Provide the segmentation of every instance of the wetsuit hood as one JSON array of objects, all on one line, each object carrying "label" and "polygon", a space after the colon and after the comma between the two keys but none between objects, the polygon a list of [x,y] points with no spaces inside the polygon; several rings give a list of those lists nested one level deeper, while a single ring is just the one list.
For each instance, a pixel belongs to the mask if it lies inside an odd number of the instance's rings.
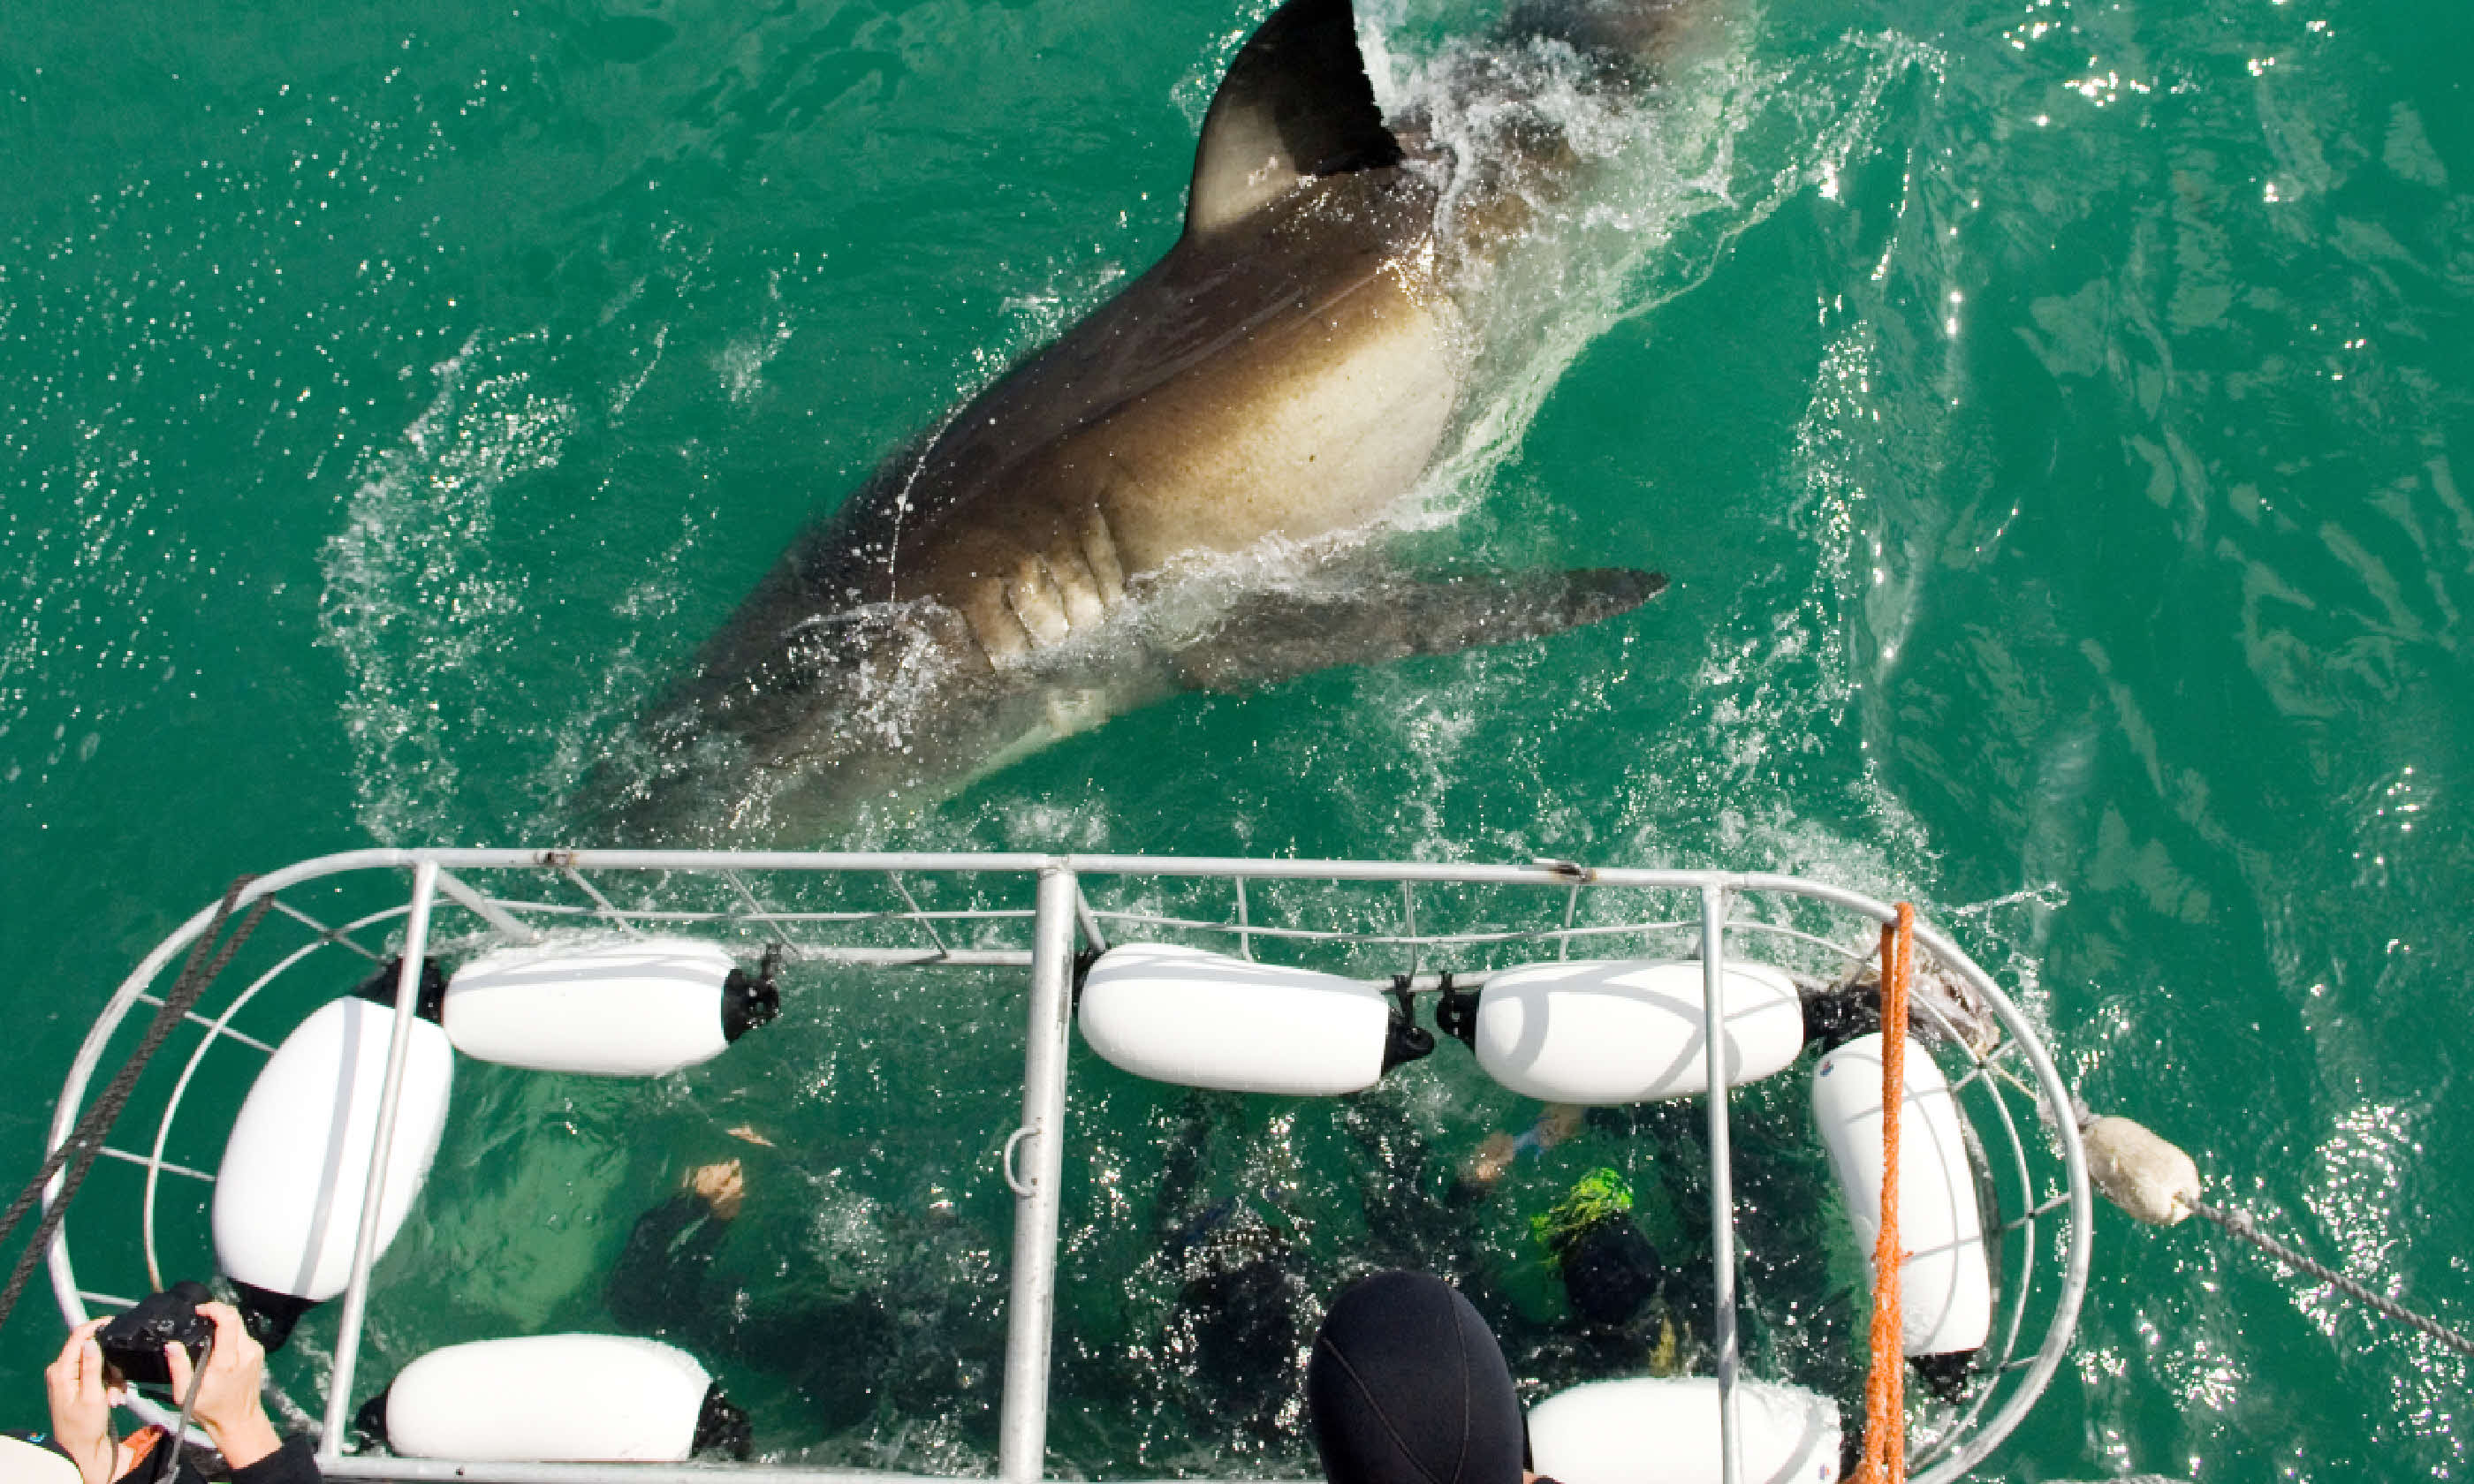
[{"label": "wetsuit hood", "polygon": [[1312,1434],[1329,1484],[1520,1484],[1524,1450],[1522,1419],[1509,1370],[1491,1330],[1468,1301],[1440,1279],[1418,1273],[1387,1272],[1359,1281],[1335,1301],[1316,1339],[1308,1368],[1307,1394]]}]

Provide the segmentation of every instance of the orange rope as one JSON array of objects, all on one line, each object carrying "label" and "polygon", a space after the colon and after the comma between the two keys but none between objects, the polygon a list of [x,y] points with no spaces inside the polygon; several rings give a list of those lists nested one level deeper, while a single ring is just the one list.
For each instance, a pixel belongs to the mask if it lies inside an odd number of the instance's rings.
[{"label": "orange rope", "polygon": [[1880,1002],[1882,1025],[1883,1173],[1880,1227],[1874,1257],[1875,1281],[1869,1340],[1871,1356],[1865,1390],[1864,1452],[1851,1484],[1904,1484],[1906,1459],[1904,1427],[1904,1346],[1901,1278],[1904,1256],[1899,1229],[1901,1135],[1904,1112],[1904,1066],[1914,914],[1911,904],[1898,903],[1896,924],[1883,926],[1880,946]]}]

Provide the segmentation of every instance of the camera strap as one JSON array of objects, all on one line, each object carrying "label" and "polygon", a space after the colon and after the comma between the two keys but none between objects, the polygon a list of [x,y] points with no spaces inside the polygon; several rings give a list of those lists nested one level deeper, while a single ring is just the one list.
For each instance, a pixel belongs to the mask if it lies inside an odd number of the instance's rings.
[{"label": "camera strap", "polygon": [[150,1476],[151,1484],[177,1484],[183,1448],[206,1369],[213,1357],[214,1337],[209,1335],[205,1353],[196,1361],[191,1381],[182,1400],[176,1426],[165,1444],[156,1453],[156,1464]]}]

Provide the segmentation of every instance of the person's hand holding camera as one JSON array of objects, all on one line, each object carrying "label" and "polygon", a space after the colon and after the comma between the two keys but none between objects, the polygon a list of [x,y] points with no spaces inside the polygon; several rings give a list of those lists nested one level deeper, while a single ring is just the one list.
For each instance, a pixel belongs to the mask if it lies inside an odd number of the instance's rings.
[{"label": "person's hand holding camera", "polygon": [[94,1319],[74,1328],[60,1355],[45,1372],[54,1439],[70,1454],[85,1484],[110,1484],[121,1470],[109,1422],[111,1408],[122,1393],[107,1379],[106,1362],[94,1336],[107,1320]]},{"label": "person's hand holding camera", "polygon": [[210,1302],[198,1304],[197,1312],[213,1323],[214,1341],[200,1376],[182,1345],[168,1345],[164,1352],[174,1397],[187,1399],[194,1376],[198,1379],[193,1414],[231,1468],[244,1469],[266,1458],[280,1447],[281,1441],[262,1408],[261,1388],[264,1365],[264,1349],[247,1331],[238,1311],[228,1304]]}]

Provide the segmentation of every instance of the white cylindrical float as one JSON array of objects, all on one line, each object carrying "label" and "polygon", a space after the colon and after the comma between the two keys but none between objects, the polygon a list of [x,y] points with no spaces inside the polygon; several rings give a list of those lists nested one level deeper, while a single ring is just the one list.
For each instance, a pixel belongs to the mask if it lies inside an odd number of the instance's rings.
[{"label": "white cylindrical float", "polygon": [[[269,1346],[279,1345],[299,1313],[340,1293],[349,1283],[397,1015],[392,1005],[350,995],[320,1007],[287,1037],[258,1073],[231,1128],[215,1185],[210,1224],[221,1270],[239,1285],[254,1331]],[[376,1250],[382,1253],[401,1225],[433,1162],[448,1112],[453,1059],[446,1035],[432,1020],[412,1020],[400,1098],[378,1210]],[[392,969],[374,977],[368,990],[392,993]]]},{"label": "white cylindrical float", "polygon": [[567,1333],[488,1340],[451,1346],[422,1355],[402,1370],[378,1402],[386,1445],[399,1455],[459,1461],[562,1462],[681,1462],[693,1453],[710,1403],[724,1407],[705,1368],[686,1352],[655,1340],[606,1334]]},{"label": "white cylindrical float", "polygon": [[[1714,1377],[1633,1378],[1582,1384],[1549,1397],[1527,1412],[1534,1472],[1566,1484],[1718,1484],[1722,1477],[1718,1384]],[[1735,1387],[1744,1484],[1834,1484],[1840,1466],[1840,1418],[1836,1403],[1828,1397],[1792,1387],[1745,1380]]]},{"label": "white cylindrical float", "polygon": [[[1900,1235],[1905,1253],[1901,1281],[1904,1354],[1918,1356],[1965,1352],[1981,1347],[1989,1334],[1995,1305],[1978,1186],[1954,1093],[1928,1051],[1911,1037],[1904,1047],[1901,1133]],[[1833,1173],[1868,1263],[1880,1230],[1882,1182],[1882,1035],[1879,1032],[1846,1042],[1824,1057],[1816,1068],[1812,1089],[1813,1110]]]},{"label": "white cylindrical float", "polygon": [[530,945],[493,952],[461,967],[449,983],[444,1011],[445,1031],[457,1050],[475,1059],[531,1069],[621,1076],[660,1076],[716,1057],[747,1029],[771,1019],[779,1002],[769,979],[749,976],[719,945],[681,937]]},{"label": "white cylindrical float", "polygon": [[83,1475],[78,1466],[64,1453],[45,1441],[36,1441],[46,1434],[25,1435],[0,1433],[0,1478],[14,1484],[83,1484]]},{"label": "white cylindrical float", "polygon": [[[1470,1041],[1482,1066],[1495,1081],[1516,1092],[1551,1102],[1608,1106],[1693,1095],[1708,1091],[1704,1025],[1704,965],[1696,961],[1597,961],[1527,965],[1492,975],[1481,990]],[[1740,1086],[1777,1072],[1794,1061],[1806,1041],[1802,1005],[1794,985],[1779,969],[1754,962],[1730,962],[1723,977],[1724,1060],[1730,1086]]]},{"label": "white cylindrical float", "polygon": [[1188,1087],[1288,1095],[1338,1095],[1363,1090],[1382,1077],[1393,1020],[1393,1004],[1378,988],[1330,974],[1261,964],[1180,945],[1126,945],[1102,954],[1085,976],[1077,1015],[1085,1041],[1104,1060],[1136,1075]]}]

